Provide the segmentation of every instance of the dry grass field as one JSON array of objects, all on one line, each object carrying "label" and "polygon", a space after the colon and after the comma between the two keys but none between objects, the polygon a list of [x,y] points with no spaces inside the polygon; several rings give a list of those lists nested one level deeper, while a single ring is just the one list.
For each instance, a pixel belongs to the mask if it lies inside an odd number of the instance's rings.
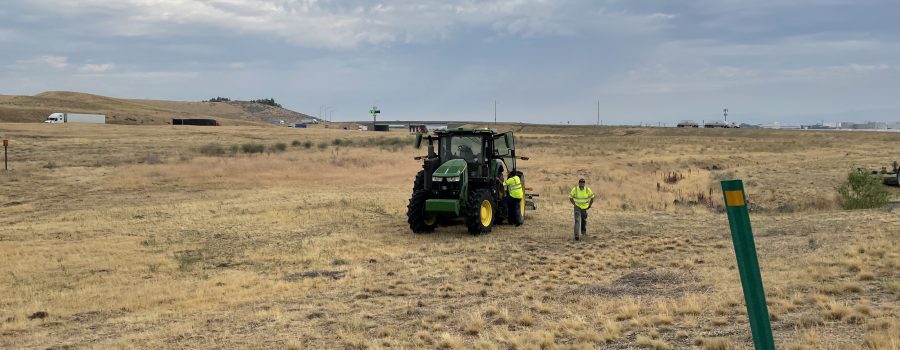
[{"label": "dry grass field", "polygon": [[[206,127],[0,124],[0,137],[11,139],[11,171],[0,177],[0,348],[118,348],[399,349],[422,348],[465,349],[749,349],[752,343],[718,180],[737,177],[745,180],[776,343],[779,349],[900,349],[900,214],[890,210],[840,211],[834,189],[854,166],[886,166],[897,157],[900,134],[753,130],[687,130],[647,128],[509,126],[519,134],[519,153],[532,159],[521,163],[528,187],[541,194],[538,211],[529,211],[523,227],[498,226],[488,235],[470,236],[463,225],[440,227],[434,234],[411,234],[404,217],[414,175],[421,166],[410,135],[322,129],[295,129],[249,126]],[[573,242],[567,192],[582,175],[600,198],[588,219],[589,239]],[[245,153],[261,146],[263,153]]]}]

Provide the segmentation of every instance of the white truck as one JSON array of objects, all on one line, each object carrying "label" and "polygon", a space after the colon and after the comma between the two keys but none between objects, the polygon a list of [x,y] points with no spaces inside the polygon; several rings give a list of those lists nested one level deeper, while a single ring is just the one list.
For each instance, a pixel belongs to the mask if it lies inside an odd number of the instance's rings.
[{"label": "white truck", "polygon": [[84,123],[105,124],[106,120],[106,116],[98,114],[89,114],[67,113],[53,113],[48,116],[44,123]]}]

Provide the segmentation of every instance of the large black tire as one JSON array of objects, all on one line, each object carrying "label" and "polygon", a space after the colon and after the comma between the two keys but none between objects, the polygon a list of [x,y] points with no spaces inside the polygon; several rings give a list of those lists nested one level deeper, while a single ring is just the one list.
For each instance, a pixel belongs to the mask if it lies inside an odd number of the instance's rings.
[{"label": "large black tire", "polygon": [[412,191],[413,194],[417,191],[424,189],[424,170],[420,170],[415,177],[414,182],[413,190]]},{"label": "large black tire", "polygon": [[[510,224],[516,224],[511,212],[508,208],[504,210],[505,219],[502,215],[497,215],[494,220],[496,225],[503,225],[504,220]],[[519,224],[524,224],[525,218],[525,199],[520,199],[519,208],[520,217]],[[501,202],[500,206],[506,206],[505,202]]]},{"label": "large black tire", "polygon": [[415,233],[424,233],[433,232],[437,225],[437,218],[433,216],[427,216],[425,212],[425,203],[429,196],[428,191],[420,190],[413,193],[408,205],[408,222],[412,231]]},{"label": "large black tire", "polygon": [[[525,220],[525,198],[523,198],[519,200],[519,213],[520,215],[518,219],[518,223],[519,225],[524,224]],[[515,223],[515,222],[512,217],[509,220],[510,223]]]},{"label": "large black tire", "polygon": [[476,235],[490,232],[493,226],[496,208],[497,204],[490,192],[483,189],[472,192],[469,196],[466,208],[466,224],[469,232]]},{"label": "large black tire", "polygon": [[497,206],[494,211],[495,216],[494,217],[494,225],[502,225],[505,219],[509,216],[509,212],[505,202],[503,199],[496,200]]}]

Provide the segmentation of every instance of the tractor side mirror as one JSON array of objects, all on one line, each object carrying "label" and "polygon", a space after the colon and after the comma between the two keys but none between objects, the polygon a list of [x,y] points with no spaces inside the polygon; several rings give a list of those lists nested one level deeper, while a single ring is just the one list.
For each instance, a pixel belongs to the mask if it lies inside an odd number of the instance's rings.
[{"label": "tractor side mirror", "polygon": [[414,148],[418,149],[421,148],[422,140],[423,137],[421,133],[417,133],[416,136],[414,147]]},{"label": "tractor side mirror", "polygon": [[507,146],[507,148],[514,149],[515,149],[514,138],[512,133],[505,133],[504,135],[504,139]]}]

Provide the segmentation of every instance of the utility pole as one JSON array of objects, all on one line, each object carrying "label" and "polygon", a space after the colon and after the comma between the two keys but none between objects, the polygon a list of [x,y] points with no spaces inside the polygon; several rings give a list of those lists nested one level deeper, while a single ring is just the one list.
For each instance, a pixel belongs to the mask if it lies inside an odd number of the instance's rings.
[{"label": "utility pole", "polygon": [[723,110],[724,121],[727,123],[727,120],[728,110],[729,109],[725,108]]},{"label": "utility pole", "polygon": [[497,123],[497,102],[495,98],[494,103],[494,125],[498,124]]},{"label": "utility pole", "polygon": [[600,118],[600,100],[598,100],[597,103],[597,126],[600,126],[601,123]]}]

